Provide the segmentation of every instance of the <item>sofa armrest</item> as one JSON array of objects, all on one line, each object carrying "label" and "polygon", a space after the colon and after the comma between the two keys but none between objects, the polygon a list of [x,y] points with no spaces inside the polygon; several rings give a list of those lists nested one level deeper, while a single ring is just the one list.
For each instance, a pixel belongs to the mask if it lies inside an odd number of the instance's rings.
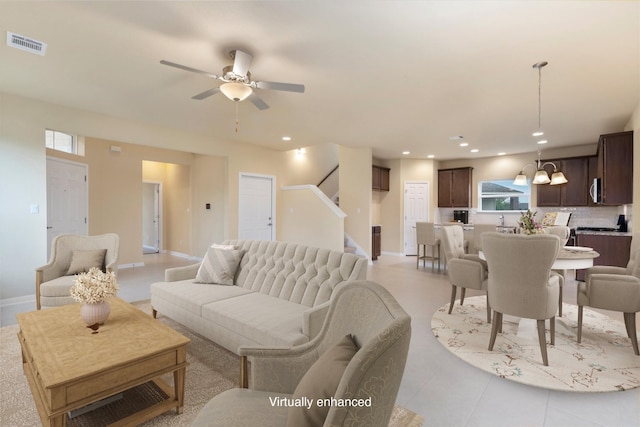
[{"label": "sofa armrest", "polygon": [[328,301],[315,307],[310,308],[303,313],[303,319],[302,330],[305,335],[309,337],[309,341],[310,340],[317,336],[320,331],[322,327],[330,306],[330,301]]},{"label": "sofa armrest", "polygon": [[[242,346],[238,347],[238,353],[241,357],[241,386],[247,386],[254,390],[292,394],[303,376],[318,358],[317,346],[310,342],[302,345],[290,348],[278,348]],[[249,383],[246,377],[242,378],[243,372],[247,373],[247,361],[250,362],[250,368]]]},{"label": "sofa armrest", "polygon": [[170,268],[165,270],[165,282],[170,282],[184,280],[193,279],[196,277],[198,270],[200,266],[200,262],[192,265],[181,267]]}]

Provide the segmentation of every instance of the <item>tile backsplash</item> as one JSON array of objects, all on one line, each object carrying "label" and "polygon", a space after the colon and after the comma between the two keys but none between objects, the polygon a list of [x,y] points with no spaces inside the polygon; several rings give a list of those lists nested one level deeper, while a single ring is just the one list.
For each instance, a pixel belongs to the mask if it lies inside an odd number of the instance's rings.
[{"label": "tile backsplash", "polygon": [[[569,227],[616,227],[619,214],[625,214],[629,227],[629,231],[632,231],[631,216],[631,204],[617,207],[610,207],[606,206],[598,207],[544,208],[538,208],[532,209],[537,213],[536,217],[540,222],[547,212],[567,212],[572,213],[569,222]],[[469,211],[469,224],[481,223],[511,226],[516,226],[520,216],[520,212],[508,212],[503,214],[496,212],[479,212],[475,209],[462,209]],[[440,223],[449,222],[453,220],[453,208],[437,208],[435,222]],[[501,216],[504,216],[504,225],[502,222]]]}]

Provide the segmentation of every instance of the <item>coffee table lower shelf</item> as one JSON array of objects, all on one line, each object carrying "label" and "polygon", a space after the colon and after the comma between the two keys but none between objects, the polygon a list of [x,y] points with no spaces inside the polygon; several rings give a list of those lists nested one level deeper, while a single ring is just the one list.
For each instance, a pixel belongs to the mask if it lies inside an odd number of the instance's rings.
[{"label": "coffee table lower shelf", "polygon": [[117,409],[118,402],[109,403],[107,406],[88,412],[73,419],[69,418],[67,414],[72,411],[87,406],[84,404],[67,410],[62,414],[50,414],[46,407],[28,364],[24,362],[23,367],[26,376],[43,426],[85,426],[87,418],[98,417],[110,427],[133,427],[175,408],[177,414],[181,414],[183,407],[179,406],[173,387],[161,378],[158,377],[123,392],[123,399],[127,399],[132,395],[136,395],[136,389],[153,387],[155,396],[146,399],[134,407],[128,406],[124,413],[130,414],[122,418],[113,416],[111,412]]}]

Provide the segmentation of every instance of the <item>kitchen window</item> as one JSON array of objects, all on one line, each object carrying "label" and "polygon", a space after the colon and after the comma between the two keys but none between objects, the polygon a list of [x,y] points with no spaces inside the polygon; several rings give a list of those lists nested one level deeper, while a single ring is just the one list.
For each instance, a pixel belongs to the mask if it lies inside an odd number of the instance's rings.
[{"label": "kitchen window", "polygon": [[500,180],[480,181],[478,185],[478,193],[479,197],[478,204],[478,212],[518,212],[526,210],[530,207],[531,191],[531,183],[529,180],[526,186],[515,186],[511,178],[506,180]]}]

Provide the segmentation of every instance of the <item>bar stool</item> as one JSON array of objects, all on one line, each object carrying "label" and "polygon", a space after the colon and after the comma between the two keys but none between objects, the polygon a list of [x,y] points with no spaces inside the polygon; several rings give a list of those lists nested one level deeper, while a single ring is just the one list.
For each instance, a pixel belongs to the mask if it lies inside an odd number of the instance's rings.
[{"label": "bar stool", "polygon": [[[434,223],[424,222],[416,222],[416,233],[417,257],[416,268],[419,268],[419,261],[423,260],[423,268],[425,265],[425,260],[431,260],[432,266],[432,271],[434,271],[436,259],[438,262],[438,273],[440,270],[440,239],[436,238]],[[427,246],[430,247],[430,251],[431,255],[428,255],[429,251],[427,250]],[[437,249],[437,256],[436,253],[436,247]]]}]

